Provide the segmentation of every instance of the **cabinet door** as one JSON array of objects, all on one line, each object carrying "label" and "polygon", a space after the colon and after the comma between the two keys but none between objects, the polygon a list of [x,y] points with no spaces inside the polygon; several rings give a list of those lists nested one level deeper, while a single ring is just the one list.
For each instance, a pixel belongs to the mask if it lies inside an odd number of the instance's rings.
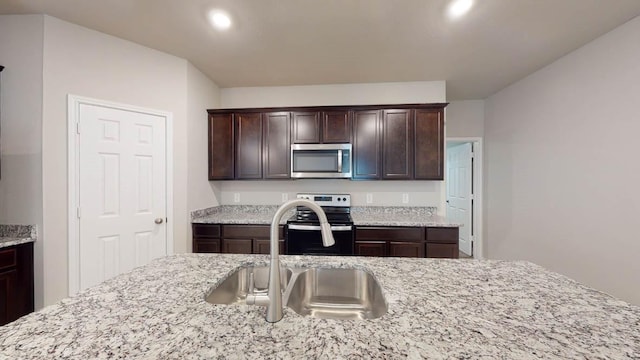
[{"label": "cabinet door", "polygon": [[243,113],[241,114],[236,114],[236,154],[235,179],[262,179],[262,122],[260,113]]},{"label": "cabinet door", "polygon": [[409,242],[393,241],[389,241],[389,256],[396,257],[425,257],[425,247],[424,243],[420,242]]},{"label": "cabinet door", "polygon": [[208,176],[209,180],[225,180],[234,178],[234,134],[233,117],[231,113],[225,114],[213,114],[209,115],[208,132]]},{"label": "cabinet door", "polygon": [[322,133],[321,141],[324,143],[351,143],[351,118],[348,110],[343,111],[329,111],[323,112],[321,125]]},{"label": "cabinet door", "polygon": [[355,241],[355,254],[361,256],[373,256],[380,257],[387,256],[387,243],[384,241]]},{"label": "cabinet door", "polygon": [[292,112],[292,141],[294,144],[307,143],[320,143],[321,126],[319,112]]},{"label": "cabinet door", "polygon": [[223,239],[222,244],[222,253],[246,254],[252,254],[252,239]]},{"label": "cabinet door", "polygon": [[16,310],[17,300],[16,296],[17,274],[17,269],[13,269],[0,273],[0,326],[15,320],[20,316]]},{"label": "cabinet door", "polygon": [[288,112],[263,113],[263,124],[264,134],[263,138],[264,144],[264,179],[286,179],[290,178],[290,113]]},{"label": "cabinet door", "polygon": [[380,111],[355,111],[353,119],[353,179],[379,179],[381,175],[380,146]]},{"label": "cabinet door", "polygon": [[221,253],[220,244],[220,239],[203,239],[195,238],[193,241],[193,253]]},{"label": "cabinet door", "polygon": [[[270,254],[270,240],[268,239],[255,239],[253,243],[253,253],[256,254]],[[285,250],[285,242],[282,238],[279,241],[279,254],[284,254]]]},{"label": "cabinet door", "polygon": [[458,245],[456,244],[434,243],[426,243],[426,257],[431,258],[451,258],[455,259],[459,258]]},{"label": "cabinet door", "polygon": [[407,109],[401,109],[399,110],[384,110],[382,119],[383,129],[382,135],[383,139],[383,152],[382,159],[383,179],[403,179],[408,180],[413,178],[414,162],[413,164],[414,148],[413,144],[414,138],[414,123],[412,117],[414,111]]},{"label": "cabinet door", "polygon": [[443,166],[444,160],[443,156],[444,144],[444,113],[443,109],[415,109],[415,157],[414,178],[417,180],[443,180]]}]

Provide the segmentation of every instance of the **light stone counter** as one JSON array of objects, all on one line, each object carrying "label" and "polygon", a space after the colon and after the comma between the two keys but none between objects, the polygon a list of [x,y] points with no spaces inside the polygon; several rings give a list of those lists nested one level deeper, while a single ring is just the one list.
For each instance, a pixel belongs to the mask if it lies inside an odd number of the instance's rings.
[{"label": "light stone counter", "polygon": [[356,226],[390,226],[413,227],[460,227],[462,224],[452,222],[441,216],[436,215],[438,209],[434,207],[352,207],[351,214],[353,221]]},{"label": "light stone counter", "polygon": [[[275,205],[224,205],[196,211],[191,213],[192,223],[208,224],[271,224],[274,216],[279,206]],[[291,210],[281,218],[280,224],[285,224],[288,219],[294,214],[294,210]]]},{"label": "light stone counter", "polygon": [[266,264],[269,256],[259,255],[204,254],[185,254],[162,258],[0,328],[0,358],[15,359],[288,359],[447,359],[451,358],[520,359],[542,358],[555,359],[640,359],[640,307],[633,306],[528,262],[385,258],[281,256],[283,264],[292,267],[315,266],[365,268],[380,281],[388,305],[388,314],[373,320],[327,320],[301,316],[286,307],[283,320],[273,325],[264,321],[264,308],[244,305],[212,305],[204,301],[205,294],[241,264]]},{"label": "light stone counter", "polygon": [[[433,207],[375,207],[351,207],[351,215],[355,226],[397,226],[420,227],[458,227],[462,224],[450,222],[446,218],[436,215],[437,208]],[[224,205],[192,212],[192,223],[229,224],[270,224],[279,205]],[[294,213],[293,209],[283,216],[280,223],[284,224]]]},{"label": "light stone counter", "polygon": [[0,225],[0,249],[12,246],[18,245],[35,241],[37,237],[36,228],[34,225]]}]

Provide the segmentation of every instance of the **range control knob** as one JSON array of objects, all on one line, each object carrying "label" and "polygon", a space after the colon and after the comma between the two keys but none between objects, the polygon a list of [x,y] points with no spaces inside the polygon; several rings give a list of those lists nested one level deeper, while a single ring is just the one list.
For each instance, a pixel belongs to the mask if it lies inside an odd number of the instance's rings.
[{"label": "range control knob", "polygon": [[347,199],[345,198],[341,199],[344,201],[347,201]]},{"label": "range control knob", "polygon": [[341,201],[341,198],[337,198],[337,201]]}]

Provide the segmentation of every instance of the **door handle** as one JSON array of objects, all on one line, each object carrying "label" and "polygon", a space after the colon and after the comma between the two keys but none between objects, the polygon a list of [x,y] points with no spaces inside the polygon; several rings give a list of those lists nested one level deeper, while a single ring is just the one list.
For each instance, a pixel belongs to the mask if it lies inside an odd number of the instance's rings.
[{"label": "door handle", "polygon": [[161,218],[157,218],[154,220],[155,224],[162,224],[164,220]]}]

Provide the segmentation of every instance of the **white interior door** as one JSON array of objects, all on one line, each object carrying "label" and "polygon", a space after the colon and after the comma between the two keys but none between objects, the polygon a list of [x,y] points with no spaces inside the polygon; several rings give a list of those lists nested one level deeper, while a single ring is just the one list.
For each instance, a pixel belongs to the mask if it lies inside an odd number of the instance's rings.
[{"label": "white interior door", "polygon": [[166,118],[138,112],[97,105],[81,104],[78,111],[79,153],[79,290],[89,287],[133,268],[147,263],[154,258],[167,255],[166,213]]},{"label": "white interior door", "polygon": [[472,143],[466,143],[447,148],[447,216],[452,221],[464,224],[459,230],[459,249],[466,254],[471,256],[473,251],[471,234],[472,226]]}]

